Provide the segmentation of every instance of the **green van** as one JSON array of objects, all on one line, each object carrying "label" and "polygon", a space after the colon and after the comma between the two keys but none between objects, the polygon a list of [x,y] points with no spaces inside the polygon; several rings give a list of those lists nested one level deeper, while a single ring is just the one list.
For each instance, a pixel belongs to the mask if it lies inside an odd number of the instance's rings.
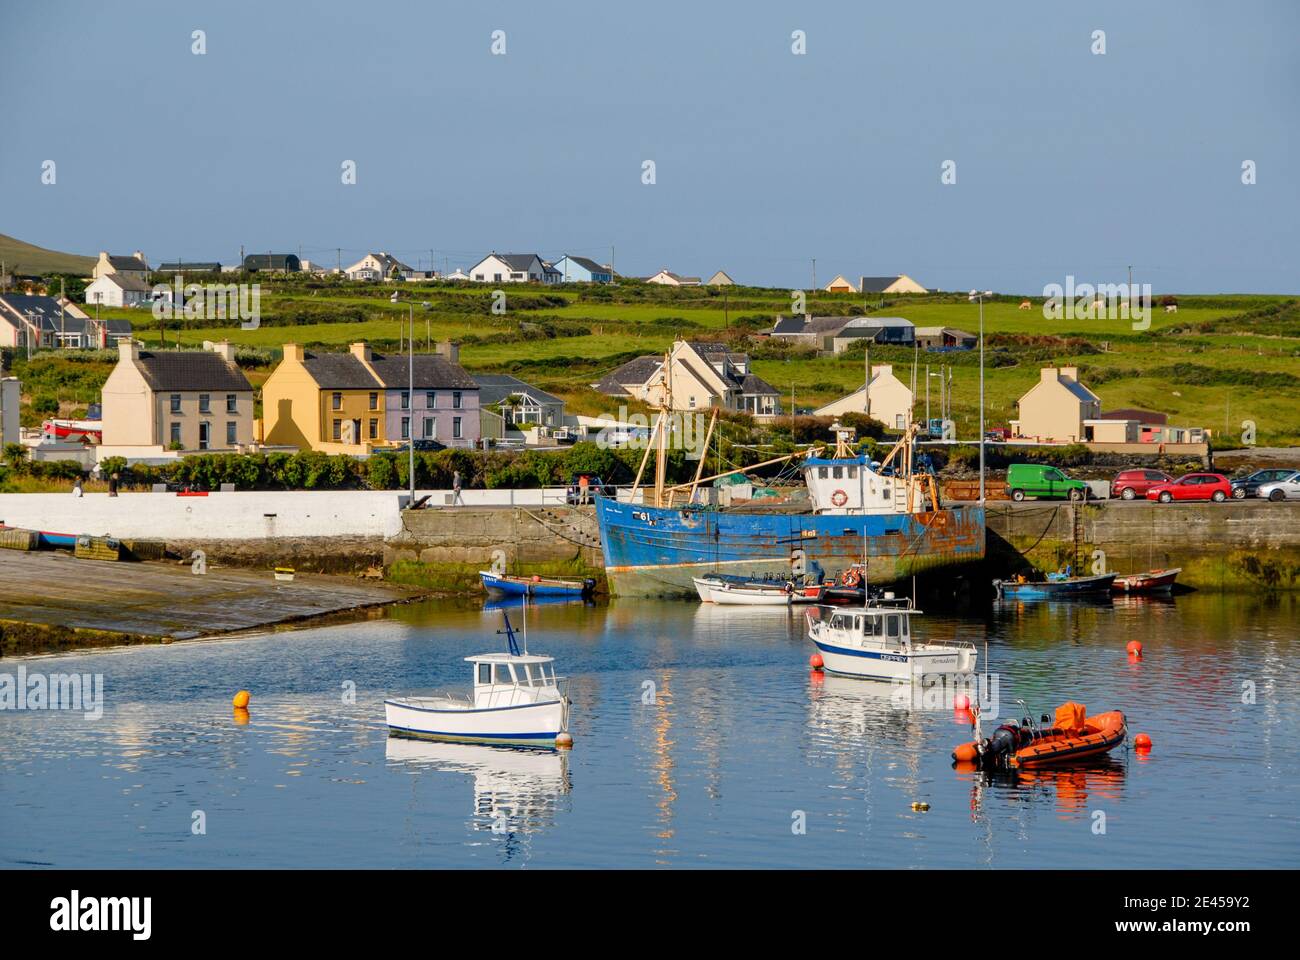
[{"label": "green van", "polygon": [[1082,481],[1069,478],[1059,469],[1053,466],[1029,464],[1013,464],[1008,467],[1006,491],[1013,501],[1021,501],[1028,497],[1051,499],[1067,497],[1071,500],[1085,500],[1089,494],[1089,486]]}]

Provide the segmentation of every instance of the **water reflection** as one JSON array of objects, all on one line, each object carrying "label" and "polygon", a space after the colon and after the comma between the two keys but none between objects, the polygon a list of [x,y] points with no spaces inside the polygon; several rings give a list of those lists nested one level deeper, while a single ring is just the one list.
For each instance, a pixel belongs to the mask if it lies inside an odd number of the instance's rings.
[{"label": "water reflection", "polygon": [[500,834],[528,833],[554,826],[559,800],[571,791],[568,752],[440,742],[394,737],[388,737],[385,746],[385,757],[391,767],[403,767],[413,774],[430,773],[469,774],[472,780],[471,828]]}]

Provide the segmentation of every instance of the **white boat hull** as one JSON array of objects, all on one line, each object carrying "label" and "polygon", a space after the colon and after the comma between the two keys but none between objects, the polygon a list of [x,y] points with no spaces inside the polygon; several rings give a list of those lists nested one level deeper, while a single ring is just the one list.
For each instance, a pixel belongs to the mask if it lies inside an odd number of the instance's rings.
[{"label": "white boat hull", "polygon": [[392,735],[465,742],[552,746],[560,733],[565,732],[567,724],[566,701],[548,698],[539,702],[497,707],[476,708],[455,705],[454,701],[435,698],[404,698],[385,701],[386,722]]},{"label": "white boat hull", "polygon": [[791,602],[791,594],[783,589],[738,585],[706,578],[692,578],[701,601],[727,605],[760,606],[788,606]]},{"label": "white boat hull", "polygon": [[887,680],[915,680],[925,676],[970,674],[975,671],[977,655],[973,648],[937,647],[928,649],[924,644],[912,645],[908,650],[896,649],[878,649],[841,645],[813,636],[812,640],[822,657],[824,670],[835,674],[864,679]]}]

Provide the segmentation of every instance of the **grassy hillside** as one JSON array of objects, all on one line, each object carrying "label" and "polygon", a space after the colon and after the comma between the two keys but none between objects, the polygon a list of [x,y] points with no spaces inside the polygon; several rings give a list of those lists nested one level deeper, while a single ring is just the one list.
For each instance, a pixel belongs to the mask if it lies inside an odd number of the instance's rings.
[{"label": "grassy hillside", "polygon": [[[141,340],[198,346],[205,339],[223,339],[274,351],[290,340],[319,349],[343,349],[348,342],[365,339],[382,349],[394,349],[413,300],[417,344],[449,338],[462,342],[461,361],[471,372],[510,372],[566,399],[572,413],[616,413],[620,401],[596,394],[589,385],[630,356],[663,352],[676,337],[726,340],[752,357],[754,371],[780,389],[787,411],[792,386],[799,409],[807,411],[858,388],[862,381],[863,353],[828,358],[786,348],[757,334],[769,329],[776,314],[791,314],[790,291],[756,288],[664,288],[632,282],[610,287],[507,287],[506,314],[493,314],[486,284],[400,284],[401,304],[388,302],[395,285],[340,282],[336,279],[261,278],[261,327],[247,331],[222,319],[158,322],[145,310],[103,311],[131,319]],[[1176,425],[1208,427],[1224,438],[1237,438],[1244,420],[1255,421],[1259,444],[1300,444],[1300,298],[1289,296],[1180,297],[1177,314],[1155,310],[1149,330],[1134,331],[1128,320],[1045,320],[1036,297],[1032,309],[1020,310],[1020,296],[993,300],[985,306],[987,421],[1000,426],[1016,416],[1015,401],[1038,380],[1040,367],[1053,363],[1076,365],[1107,409],[1133,406],[1165,412]],[[945,325],[976,333],[980,314],[963,296],[935,295],[864,299],[860,296],[817,293],[810,298],[813,314],[902,316],[922,325]],[[953,365],[953,411],[960,437],[975,437],[978,419],[978,364],[974,353],[936,354],[897,348],[872,348],[872,363],[889,362],[906,382],[917,362],[918,417],[925,414],[926,366]],[[53,387],[61,402],[74,400],[70,382]],[[938,416],[938,380],[932,380],[931,413]],[[265,369],[249,372],[258,384]]]},{"label": "grassy hillside", "polygon": [[90,275],[96,258],[49,250],[0,234],[0,257],[8,274],[41,276],[54,273],[79,274]]}]

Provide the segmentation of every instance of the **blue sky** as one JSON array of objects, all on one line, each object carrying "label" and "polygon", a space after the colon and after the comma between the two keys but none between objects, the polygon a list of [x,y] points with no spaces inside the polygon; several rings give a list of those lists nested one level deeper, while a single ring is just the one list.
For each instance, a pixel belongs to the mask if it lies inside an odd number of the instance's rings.
[{"label": "blue sky", "polygon": [[[489,250],[589,255],[634,276],[666,268],[705,276],[723,268],[740,282],[799,287],[834,277],[907,273],[931,287],[1034,293],[1072,273],[1080,282],[1123,282],[1127,265],[1159,292],[1300,292],[1300,5],[1293,2],[995,3],[558,3],[113,3],[46,0],[6,5],[0,17],[0,85],[8,116],[0,135],[0,231],[53,249],[234,262],[240,252],[293,251],[330,264],[384,248],[414,265],[467,266]],[[41,184],[41,163],[57,162],[57,184]],[[340,183],[343,161],[357,162],[357,184]],[[506,55],[491,54],[492,31],[505,30]],[[206,31],[206,55],[191,53],[193,30]],[[1257,183],[1241,184],[1242,161],[1255,161]],[[807,53],[792,54],[792,31],[805,31]],[[941,184],[941,164],[956,162],[956,184]],[[656,184],[642,184],[642,161],[655,161]],[[1106,54],[1093,54],[1093,30],[1105,30]]]}]

